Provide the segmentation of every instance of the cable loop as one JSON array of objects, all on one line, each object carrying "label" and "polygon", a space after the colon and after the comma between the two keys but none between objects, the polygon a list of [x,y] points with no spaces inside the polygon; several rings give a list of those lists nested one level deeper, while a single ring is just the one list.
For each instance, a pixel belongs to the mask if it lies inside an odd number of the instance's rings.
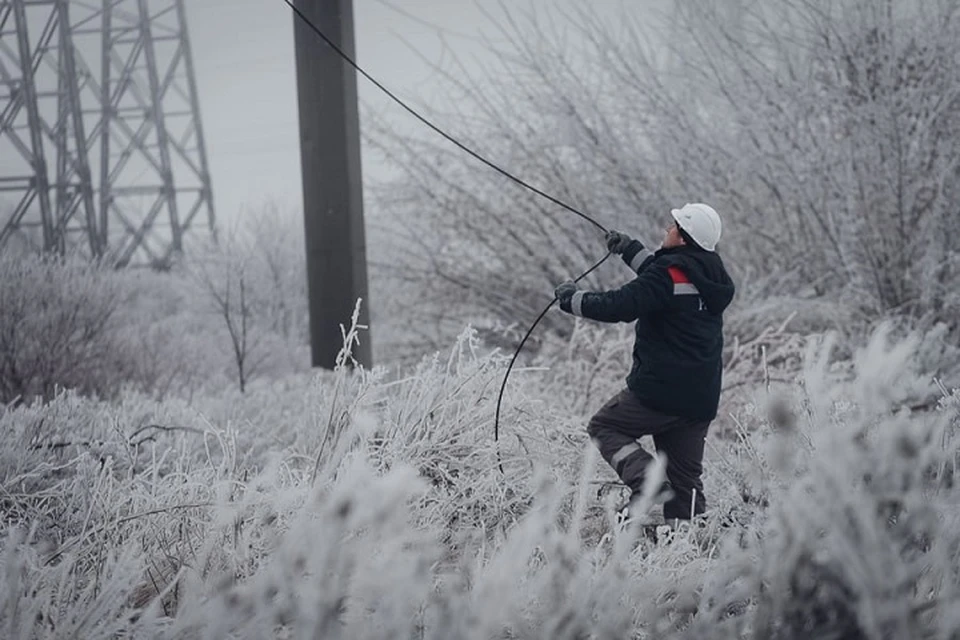
[{"label": "cable loop", "polygon": [[[499,443],[499,427],[501,407],[504,392],[509,375],[523,347],[535,328],[546,314],[558,300],[555,296],[547,307],[542,311],[528,330],[519,344],[509,364],[501,385],[498,397],[495,416],[494,433],[495,442]],[[603,258],[582,274],[573,281],[578,282],[596,269],[612,255],[612,252],[608,252]],[[502,475],[504,472],[499,445],[497,449],[498,466]]]}]

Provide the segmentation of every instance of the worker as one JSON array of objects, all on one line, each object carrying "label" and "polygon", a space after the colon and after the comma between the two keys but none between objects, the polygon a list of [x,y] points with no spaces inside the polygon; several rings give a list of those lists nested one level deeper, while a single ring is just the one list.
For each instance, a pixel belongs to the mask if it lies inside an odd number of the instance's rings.
[{"label": "worker", "polygon": [[630,520],[646,516],[636,512],[653,457],[639,445],[638,438],[651,435],[657,452],[666,456],[665,481],[654,491],[655,503],[663,503],[663,518],[669,523],[687,519],[705,512],[706,501],[701,478],[704,447],[709,425],[717,415],[722,378],[723,313],[733,299],[735,288],[716,249],[721,235],[721,219],[715,210],[707,204],[693,202],[673,211],[660,248],[652,253],[641,242],[615,230],[605,233],[606,246],[636,272],[636,278],[619,288],[596,292],[581,290],[570,280],[556,287],[555,294],[564,312],[600,322],[636,322],[631,372],[626,376],[626,388],[606,402],[589,421],[587,432],[603,457],[632,492],[625,511]]}]

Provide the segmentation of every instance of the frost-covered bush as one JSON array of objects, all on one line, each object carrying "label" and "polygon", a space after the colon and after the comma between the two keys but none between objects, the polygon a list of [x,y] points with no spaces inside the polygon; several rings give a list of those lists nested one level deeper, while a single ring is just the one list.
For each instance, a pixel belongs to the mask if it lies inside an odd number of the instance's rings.
[{"label": "frost-covered bush", "polygon": [[[806,360],[803,392],[773,398],[763,427],[751,430],[762,465],[751,473],[770,507],[762,518],[724,541],[708,576],[702,581],[691,576],[678,587],[663,590],[664,599],[685,603],[679,611],[670,606],[648,610],[664,625],[683,624],[682,637],[844,638],[947,637],[957,633],[959,621],[953,613],[960,590],[956,464],[957,438],[960,422],[955,397],[941,394],[941,409],[914,414],[902,403],[912,390],[929,390],[931,380],[918,372],[913,359],[914,342],[888,344],[888,335],[880,330],[854,360],[855,375],[851,380],[829,365],[830,342],[814,347]],[[690,615],[690,601],[696,604],[696,615]]]},{"label": "frost-covered bush", "polygon": [[202,306],[202,300],[186,278],[177,272],[126,271],[116,274],[127,286],[127,294],[119,311],[121,320],[116,328],[118,349],[127,361],[127,383],[130,388],[161,398],[170,397],[190,398],[202,396],[234,384],[230,357],[215,317],[211,317]]},{"label": "frost-covered bush", "polygon": [[[307,370],[309,362],[299,307],[306,299],[296,291],[303,274],[290,274],[297,262],[295,256],[283,261],[276,246],[264,242],[247,247],[249,254],[242,260],[247,270],[233,270],[238,262],[227,262],[225,270],[208,274],[206,290],[181,267],[169,273],[112,270],[75,257],[59,258],[9,252],[0,257],[0,403],[49,401],[63,388],[86,394],[113,397],[125,388],[161,397],[194,398],[242,382],[242,388],[261,375],[268,379]],[[239,277],[249,289],[249,296],[241,310],[230,297]],[[227,294],[226,317],[210,292]],[[239,376],[237,361],[241,353],[244,359]]]},{"label": "frost-covered bush", "polygon": [[110,271],[77,258],[44,258],[32,255],[18,256],[6,254],[0,257],[0,403],[52,398],[59,388],[76,388],[88,393],[112,395],[123,378],[126,362],[117,356],[116,330],[125,287]]}]

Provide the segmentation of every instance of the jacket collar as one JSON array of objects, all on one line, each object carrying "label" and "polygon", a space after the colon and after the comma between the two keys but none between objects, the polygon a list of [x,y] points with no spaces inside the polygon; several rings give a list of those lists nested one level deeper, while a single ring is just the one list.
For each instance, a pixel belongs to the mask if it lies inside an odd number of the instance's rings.
[{"label": "jacket collar", "polygon": [[699,247],[688,245],[680,245],[680,246],[669,248],[660,248],[655,253],[656,256],[682,254],[699,253],[703,253],[706,251]]}]

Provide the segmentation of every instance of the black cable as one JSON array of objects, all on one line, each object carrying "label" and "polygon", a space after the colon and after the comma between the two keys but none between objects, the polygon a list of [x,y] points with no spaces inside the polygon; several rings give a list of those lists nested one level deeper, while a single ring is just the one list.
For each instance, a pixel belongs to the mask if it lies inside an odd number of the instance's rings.
[{"label": "black cable", "polygon": [[[557,299],[555,296],[548,305],[539,315],[524,336],[516,350],[509,364],[501,385],[498,397],[495,416],[495,442],[499,443],[499,426],[501,406],[505,388],[510,373],[523,347],[535,328],[546,314],[553,306]],[[596,263],[589,269],[576,278],[573,282],[578,282],[596,269],[612,255],[612,252],[608,252],[601,260]],[[498,466],[502,475],[504,472],[500,451],[498,443],[497,446],[497,452]]]},{"label": "black cable", "polygon": [[494,163],[444,131],[397,96],[362,68],[334,42],[326,35],[299,9],[295,5],[292,0],[283,0],[295,13],[308,26],[346,62],[364,77],[400,106],[424,124],[450,142],[474,158],[516,183],[555,204],[579,216],[604,232],[608,231],[604,226],[574,207],[556,198],[533,186]]},{"label": "black cable", "polygon": [[[602,231],[607,232],[606,228],[595,220],[572,206],[522,180],[472,149],[440,128],[393,93],[361,67],[321,30],[290,0],[283,0],[307,26],[308,26],[348,64],[406,111],[441,136],[469,155],[521,186],[588,221]],[[535,328],[557,300],[555,297],[540,314],[526,333],[517,348],[508,366],[499,391],[495,417],[495,442],[499,443],[499,423],[502,400],[509,375],[523,347]],[[612,255],[608,252],[602,259],[573,281],[578,282],[597,268]],[[498,445],[497,452],[499,471],[504,472]]]}]

